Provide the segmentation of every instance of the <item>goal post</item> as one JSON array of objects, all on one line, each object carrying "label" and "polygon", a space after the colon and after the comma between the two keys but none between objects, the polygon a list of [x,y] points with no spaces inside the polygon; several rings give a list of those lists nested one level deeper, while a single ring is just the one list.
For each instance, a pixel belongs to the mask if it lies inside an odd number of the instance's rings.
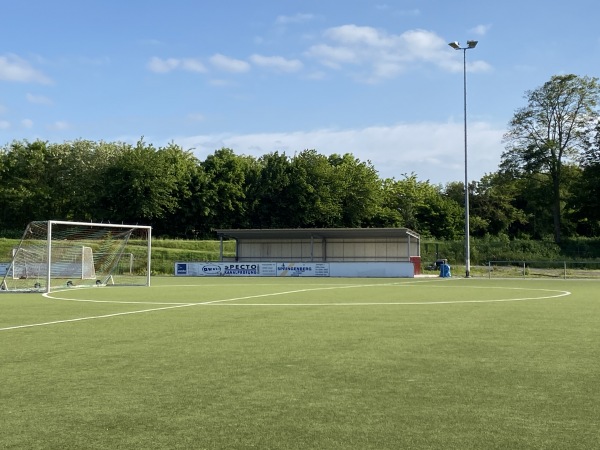
[{"label": "goal post", "polygon": [[49,292],[53,289],[81,286],[129,285],[140,286],[150,286],[151,262],[151,226],[60,221],[36,221],[29,223],[18,245],[12,252],[12,260],[0,284],[0,292]]}]

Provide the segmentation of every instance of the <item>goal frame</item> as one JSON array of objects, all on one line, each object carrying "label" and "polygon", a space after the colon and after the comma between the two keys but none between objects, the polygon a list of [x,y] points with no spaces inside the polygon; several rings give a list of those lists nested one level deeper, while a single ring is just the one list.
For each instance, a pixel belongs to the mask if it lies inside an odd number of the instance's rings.
[{"label": "goal frame", "polygon": [[[145,283],[143,286],[149,287],[151,284],[150,278],[151,274],[151,253],[152,247],[151,243],[152,233],[152,227],[150,226],[119,224],[67,221],[57,220],[47,220],[47,231],[45,241],[47,257],[46,268],[46,282],[44,288],[35,292],[48,293],[51,291],[52,276],[52,261],[53,239],[53,228],[58,225],[71,226],[94,227],[121,229],[132,229],[145,230],[147,238],[147,255]],[[15,263],[13,259],[11,266]]]},{"label": "goal frame", "polygon": [[146,226],[119,224],[90,223],[84,222],[59,221],[55,220],[48,220],[47,247],[48,261],[47,270],[46,289],[46,293],[50,293],[51,279],[51,268],[52,230],[53,225],[93,226],[101,226],[111,228],[130,228],[143,229],[147,230],[147,253],[148,251],[147,263],[146,286],[150,287],[151,259],[151,226]]}]

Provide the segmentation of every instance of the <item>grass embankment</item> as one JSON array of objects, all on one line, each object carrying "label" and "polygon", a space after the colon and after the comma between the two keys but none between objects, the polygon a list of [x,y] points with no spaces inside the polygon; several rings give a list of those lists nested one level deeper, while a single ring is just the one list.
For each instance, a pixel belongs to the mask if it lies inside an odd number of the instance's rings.
[{"label": "grass embankment", "polygon": [[[220,259],[220,241],[195,240],[153,239],[152,244],[152,268],[154,274],[172,274],[174,269],[174,262],[179,261],[215,261]],[[13,239],[0,238],[0,263],[11,261],[13,249],[19,245],[19,240]],[[233,257],[235,249],[235,242],[231,241],[225,241],[223,247],[223,252],[225,257]],[[130,251],[135,254],[135,247],[136,243],[132,242],[134,248],[125,250],[125,252]]]},{"label": "grass embankment", "polygon": [[[220,257],[220,241],[197,241],[162,239],[157,239],[152,241],[152,264],[153,272],[160,274],[172,274],[174,269],[174,262],[179,261],[217,261]],[[223,253],[225,257],[231,257],[235,256],[235,244],[232,240],[224,243]]]}]

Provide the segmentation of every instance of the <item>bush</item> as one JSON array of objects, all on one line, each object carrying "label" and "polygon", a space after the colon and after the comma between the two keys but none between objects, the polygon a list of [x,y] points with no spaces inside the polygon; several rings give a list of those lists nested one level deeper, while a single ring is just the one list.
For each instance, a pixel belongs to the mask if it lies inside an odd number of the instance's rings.
[{"label": "bush", "polygon": [[[541,240],[517,239],[511,240],[504,236],[497,237],[487,236],[482,238],[472,238],[470,243],[471,255],[471,263],[475,265],[485,265],[489,261],[521,261],[592,260],[600,258],[600,238],[586,238],[566,240],[559,245],[551,241]],[[452,241],[422,242],[421,249],[421,256],[424,263],[432,262],[443,257],[453,264],[461,263],[465,260],[464,240]]]}]

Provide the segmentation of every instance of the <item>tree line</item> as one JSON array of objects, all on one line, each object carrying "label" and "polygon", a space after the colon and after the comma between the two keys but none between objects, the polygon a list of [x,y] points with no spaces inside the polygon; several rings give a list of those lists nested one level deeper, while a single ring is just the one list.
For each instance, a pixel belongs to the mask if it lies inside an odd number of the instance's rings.
[{"label": "tree line", "polygon": [[[428,238],[443,240],[460,239],[464,234],[464,182],[452,182],[442,186],[419,180],[414,173],[403,174],[398,178],[381,179],[370,161],[361,161],[349,153],[325,156],[310,148],[291,156],[276,151],[257,157],[236,154],[233,149],[221,148],[202,160],[174,143],[157,148],[142,138],[134,145],[128,143],[81,140],[60,143],[15,141],[0,148],[0,229],[5,235],[21,232],[29,221],[51,219],[152,225],[156,236],[188,238],[213,238],[215,228],[380,227],[408,227]],[[552,239],[558,243],[562,237],[597,236],[600,231],[600,122],[596,108],[600,90],[596,78],[562,75],[553,77],[541,87],[526,93],[527,105],[516,111],[505,137],[506,148],[497,171],[469,184],[470,230],[474,237],[495,236],[530,239]]]}]

